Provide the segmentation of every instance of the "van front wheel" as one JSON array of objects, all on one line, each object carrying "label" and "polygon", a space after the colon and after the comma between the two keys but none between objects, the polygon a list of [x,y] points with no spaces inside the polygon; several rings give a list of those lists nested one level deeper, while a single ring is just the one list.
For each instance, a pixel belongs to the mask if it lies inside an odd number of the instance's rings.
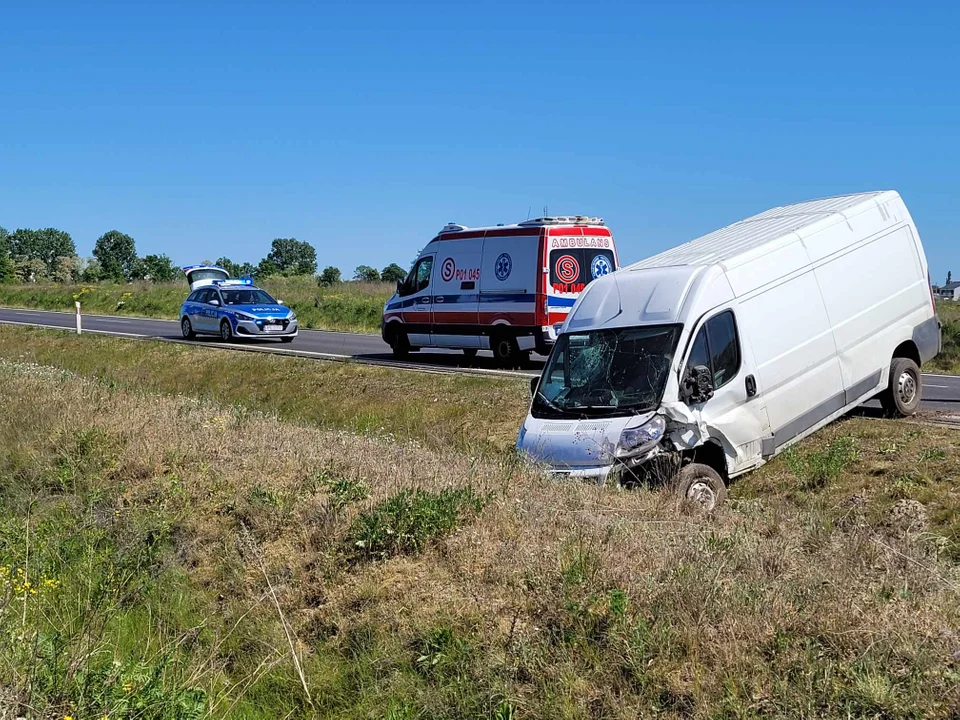
[{"label": "van front wheel", "polygon": [[918,410],[922,394],[922,376],[919,368],[913,360],[908,358],[894,358],[891,365],[888,389],[880,397],[881,403],[887,414],[896,417],[907,417],[915,414]]},{"label": "van front wheel", "polygon": [[694,502],[706,511],[712,511],[723,502],[727,494],[727,488],[721,476],[714,468],[702,463],[691,463],[681,468],[676,481],[676,489],[680,497]]}]

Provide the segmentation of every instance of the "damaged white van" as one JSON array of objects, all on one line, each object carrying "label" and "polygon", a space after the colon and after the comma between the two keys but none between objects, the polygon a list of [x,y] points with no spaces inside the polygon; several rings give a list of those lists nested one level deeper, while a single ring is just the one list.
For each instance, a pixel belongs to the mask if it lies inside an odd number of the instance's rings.
[{"label": "damaged white van", "polygon": [[600,278],[587,286],[566,320],[542,374],[532,382],[533,401],[518,438],[518,448],[558,473],[583,478],[672,482],[681,494],[711,509],[726,496],[726,481],[765,463],[792,444],[871,398],[878,396],[887,412],[904,417],[917,411],[923,386],[919,366],[940,352],[940,328],[929,280],[927,263],[915,225],[898,192],[886,191],[836,197],[775,208]]}]

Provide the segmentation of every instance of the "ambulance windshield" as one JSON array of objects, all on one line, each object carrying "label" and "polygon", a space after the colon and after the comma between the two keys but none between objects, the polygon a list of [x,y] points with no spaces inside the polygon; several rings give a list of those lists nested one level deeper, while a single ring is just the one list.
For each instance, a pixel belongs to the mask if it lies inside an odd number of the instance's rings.
[{"label": "ambulance windshield", "polygon": [[660,403],[681,329],[681,325],[660,325],[595,331],[561,335],[550,356],[533,403],[534,417],[586,417],[637,413],[655,409]]}]

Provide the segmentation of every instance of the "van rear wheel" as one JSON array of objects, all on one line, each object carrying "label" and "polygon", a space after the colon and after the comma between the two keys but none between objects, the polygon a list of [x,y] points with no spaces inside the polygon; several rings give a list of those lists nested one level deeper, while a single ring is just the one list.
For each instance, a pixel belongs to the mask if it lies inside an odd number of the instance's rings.
[{"label": "van rear wheel", "polygon": [[911,358],[894,358],[891,365],[889,382],[887,390],[882,393],[880,397],[881,404],[887,414],[893,417],[906,417],[914,415],[919,407],[922,395],[922,377],[919,367]]},{"label": "van rear wheel", "polygon": [[698,505],[705,511],[712,511],[725,500],[727,493],[727,488],[721,476],[714,468],[702,463],[690,463],[682,468],[678,474],[675,486],[678,494],[681,498],[692,501]]}]

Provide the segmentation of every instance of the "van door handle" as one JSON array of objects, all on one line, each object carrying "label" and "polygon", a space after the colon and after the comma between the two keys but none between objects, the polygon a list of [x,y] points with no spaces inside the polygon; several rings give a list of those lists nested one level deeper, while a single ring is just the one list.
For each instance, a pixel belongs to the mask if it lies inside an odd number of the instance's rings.
[{"label": "van door handle", "polygon": [[747,397],[754,397],[757,393],[757,387],[755,377],[752,375],[748,375],[745,380],[745,385]]}]

